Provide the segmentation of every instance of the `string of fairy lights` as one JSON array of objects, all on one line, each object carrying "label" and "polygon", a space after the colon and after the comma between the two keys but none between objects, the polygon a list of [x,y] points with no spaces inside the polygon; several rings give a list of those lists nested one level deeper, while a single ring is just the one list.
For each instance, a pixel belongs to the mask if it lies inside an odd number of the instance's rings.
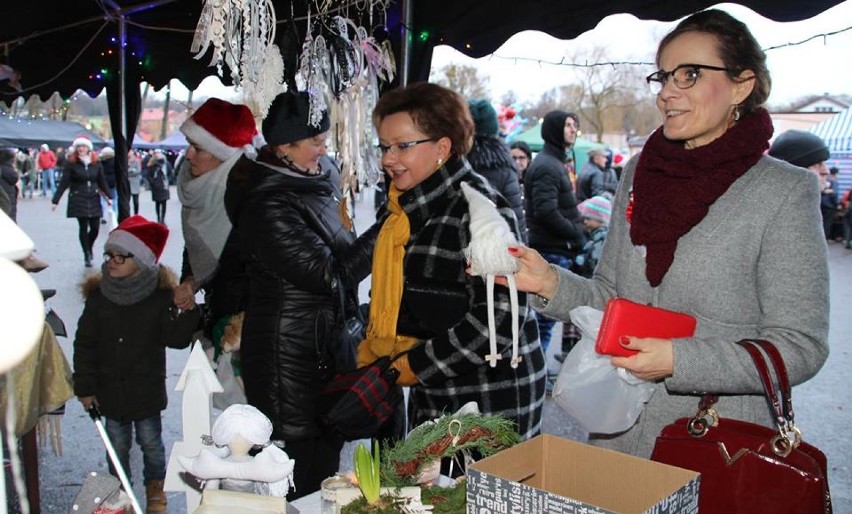
[{"label": "string of fairy lights", "polygon": [[[506,60],[516,62],[532,62],[542,65],[584,68],[607,66],[611,67],[620,66],[647,66],[655,64],[647,61],[615,60],[588,62],[576,62],[568,61],[564,58],[558,61],[553,61],[528,57],[514,56],[505,56],[492,53],[487,58]],[[56,80],[76,63],[93,43],[102,30],[106,27],[107,23],[103,23],[87,42],[68,63],[65,67],[52,77],[39,84],[33,85],[20,91],[21,95],[39,88]],[[825,45],[829,45],[829,38],[852,30],[852,26],[848,26],[841,29],[815,34],[804,39],[764,48],[764,52],[803,45],[818,39],[822,39]],[[152,68],[154,64],[151,57],[141,50],[131,50],[126,64],[141,67],[140,78],[144,80],[144,72]],[[76,94],[65,100],[60,105],[49,112],[32,113],[28,119],[53,119],[64,114],[64,110],[68,109],[72,101],[78,99]],[[108,78],[110,71],[108,66],[99,66],[88,74],[88,80],[102,82]],[[110,47],[105,48],[100,52],[100,56],[106,59],[112,59],[113,54],[118,51],[115,47],[118,43],[117,38],[111,37],[109,41]],[[430,35],[429,31],[420,31],[415,37],[421,41],[429,40]],[[14,113],[8,111],[0,105],[0,117],[15,117]],[[167,27],[160,27],[144,26],[150,30],[183,30]]]}]

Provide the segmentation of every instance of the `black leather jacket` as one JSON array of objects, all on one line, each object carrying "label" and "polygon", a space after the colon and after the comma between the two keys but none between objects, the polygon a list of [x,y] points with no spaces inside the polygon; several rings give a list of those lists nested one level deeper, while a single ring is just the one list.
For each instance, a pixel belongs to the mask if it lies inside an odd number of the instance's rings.
[{"label": "black leather jacket", "polygon": [[[346,229],[341,221],[339,192],[327,170],[316,176],[306,176],[285,168],[252,161],[244,157],[235,165],[229,176],[224,205],[237,235],[241,258],[246,266],[249,289],[241,346],[242,371],[248,402],[261,410],[273,423],[273,439],[295,440],[318,436],[321,430],[315,421],[320,391],[330,378],[330,373],[322,367],[327,341],[341,322],[337,313],[339,302],[339,279],[348,288],[353,288],[370,273],[373,247],[378,230],[377,225],[356,240],[354,233]],[[262,153],[259,159],[269,159],[269,153]]]}]

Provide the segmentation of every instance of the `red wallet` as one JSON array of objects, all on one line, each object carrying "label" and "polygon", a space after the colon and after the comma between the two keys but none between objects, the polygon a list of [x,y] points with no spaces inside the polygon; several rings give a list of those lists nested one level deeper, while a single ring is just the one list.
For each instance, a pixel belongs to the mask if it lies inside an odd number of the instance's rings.
[{"label": "red wallet", "polygon": [[622,298],[612,298],[607,302],[595,347],[596,352],[600,354],[629,357],[639,352],[624,348],[619,341],[622,336],[651,337],[666,339],[689,337],[694,336],[696,325],[696,319],[689,315],[660,308],[636,303]]}]

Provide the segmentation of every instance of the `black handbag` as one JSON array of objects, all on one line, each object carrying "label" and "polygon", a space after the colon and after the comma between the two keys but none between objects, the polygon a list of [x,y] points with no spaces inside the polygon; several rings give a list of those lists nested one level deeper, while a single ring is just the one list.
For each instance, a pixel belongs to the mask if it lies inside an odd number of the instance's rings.
[{"label": "black handbag", "polygon": [[[758,370],[776,425],[774,430],[761,425],[733,419],[720,419],[713,406],[718,396],[705,394],[700,403],[698,414],[691,418],[682,418],[663,428],[656,441],[651,460],[700,472],[699,512],[706,514],[771,512],[775,514],[831,514],[832,508],[828,485],[826,456],[818,449],[804,442],[794,423],[790,385],[783,359],[775,346],[764,340],[744,340],[737,343],[747,350]],[[760,348],[764,351],[775,368],[776,388]]]},{"label": "black handbag", "polygon": [[[359,345],[366,337],[366,321],[356,299],[352,298],[347,303],[347,295],[342,282],[338,279],[339,302],[338,315],[342,322],[334,332],[328,350],[332,356],[336,372],[343,373],[355,370],[357,366],[357,349]],[[351,303],[352,307],[348,308]]]}]

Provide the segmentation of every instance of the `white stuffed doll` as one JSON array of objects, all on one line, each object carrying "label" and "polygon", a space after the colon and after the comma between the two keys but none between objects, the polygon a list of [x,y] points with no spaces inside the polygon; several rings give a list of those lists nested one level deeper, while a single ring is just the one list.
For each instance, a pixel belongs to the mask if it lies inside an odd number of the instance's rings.
[{"label": "white stuffed doll", "polygon": [[[289,458],[285,452],[270,442],[272,426],[268,418],[252,405],[235,404],[230,406],[218,416],[212,428],[212,441],[215,447],[202,449],[198,456],[193,458],[178,456],[178,461],[185,470],[205,482],[204,487],[272,496],[285,497],[292,483],[292,477],[295,461]],[[250,449],[262,446],[262,450],[253,457],[249,453]]]},{"label": "white stuffed doll", "polygon": [[494,310],[494,299],[495,275],[506,276],[509,289],[512,315],[512,356],[510,364],[515,369],[521,359],[518,353],[519,332],[518,305],[518,297],[514,274],[518,268],[517,260],[506,251],[509,246],[518,246],[519,242],[506,221],[501,215],[492,201],[463,181],[460,187],[469,204],[471,240],[470,244],[465,250],[465,254],[470,263],[470,274],[477,276],[486,276],[490,352],[485,358],[494,368],[502,357],[497,350],[496,324]]}]

